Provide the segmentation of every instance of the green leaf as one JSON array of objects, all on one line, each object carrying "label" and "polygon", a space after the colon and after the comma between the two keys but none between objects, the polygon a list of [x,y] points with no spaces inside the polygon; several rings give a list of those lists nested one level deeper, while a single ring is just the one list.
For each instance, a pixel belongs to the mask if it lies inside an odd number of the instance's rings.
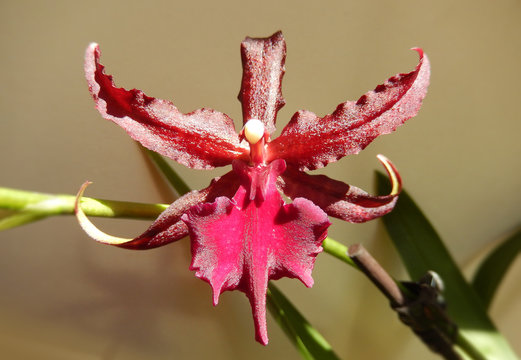
[{"label": "green leaf", "polygon": [[142,148],[158,168],[165,177],[168,182],[175,190],[179,196],[181,196],[191,191],[190,187],[184,181],[167,162],[161,155],[157,153],[143,147]]},{"label": "green leaf", "polygon": [[295,307],[282,293],[277,287],[270,282],[267,294],[267,306],[271,313],[304,358],[311,359],[338,360],[339,358],[333,351],[330,345],[323,337],[300,313]]},{"label": "green leaf", "polygon": [[[460,339],[457,343],[467,354],[475,353],[487,359],[517,359],[517,357],[507,342],[497,330],[489,318],[479,298],[473,289],[465,279],[434,228],[408,194],[402,191],[395,209],[389,214],[382,218],[391,239],[405,264],[407,271],[413,280],[417,280],[429,270],[437,272],[443,280],[445,285],[444,295],[447,301],[448,306],[447,310],[450,317],[459,327]],[[377,182],[378,190],[383,193],[389,188],[390,184],[385,175],[377,172]]]},{"label": "green leaf", "polygon": [[474,276],[472,283],[472,285],[476,293],[480,296],[481,300],[487,309],[490,305],[494,295],[506,272],[521,250],[521,230],[520,230],[504,241],[491,252],[481,264]]}]

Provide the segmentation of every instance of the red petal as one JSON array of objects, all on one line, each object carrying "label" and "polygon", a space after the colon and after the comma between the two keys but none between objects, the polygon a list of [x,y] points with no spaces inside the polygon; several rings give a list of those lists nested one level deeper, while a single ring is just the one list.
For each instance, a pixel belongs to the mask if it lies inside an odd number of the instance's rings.
[{"label": "red petal", "polygon": [[251,38],[247,37],[241,44],[241,55],[243,67],[243,73],[241,89],[238,97],[242,104],[244,125],[249,119],[257,119],[263,122],[268,132],[271,133],[275,130],[275,124],[277,112],[285,103],[281,91],[281,83],[285,70],[284,65],[286,54],[286,45],[282,34],[280,31],[267,38]]},{"label": "red petal", "polygon": [[382,196],[372,196],[358,188],[330,178],[324,175],[310,175],[290,167],[281,176],[282,180],[279,185],[285,194],[291,198],[305,197],[324,210],[328,215],[339,218],[346,221],[356,223],[364,222],[384,215],[391,211],[394,207],[398,198],[398,194],[401,189],[401,180],[399,174],[390,161],[382,157],[381,161],[384,163],[393,183],[393,190],[390,195]]},{"label": "red petal", "polygon": [[103,117],[116,123],[125,129],[130,136],[146,147],[191,168],[206,169],[230,164],[233,160],[248,152],[248,148],[241,148],[239,139],[231,119],[224,114],[210,109],[200,109],[184,115],[170,102],[149,97],[139,90],[127,90],[115,87],[111,75],[104,74],[104,66],[99,63],[100,52],[97,44],[92,44],[86,49],[85,66],[85,71],[90,91],[96,103],[96,107]]},{"label": "red petal", "polygon": [[246,183],[240,186],[233,200],[221,196],[213,203],[200,204],[192,208],[183,218],[189,228],[192,241],[192,260],[191,269],[196,270],[196,276],[208,282],[212,287],[214,305],[218,302],[219,296],[223,291],[237,289],[245,293],[250,301],[255,324],[257,341],[265,345],[268,341],[266,323],[266,291],[269,280],[284,277],[298,278],[308,287],[313,285],[311,274],[316,256],[322,249],[321,244],[327,233],[327,228],[330,224],[326,214],[316,206],[306,199],[297,199],[291,204],[285,205],[275,186],[276,178],[283,166],[279,166],[282,161],[274,166],[269,165],[269,178],[264,200],[258,197],[250,201],[249,190],[252,185]]},{"label": "red petal", "polygon": [[392,132],[408,119],[416,115],[425,96],[429,82],[430,70],[429,61],[421,49],[415,49],[420,54],[420,60],[415,70],[407,74],[398,74],[364,95],[356,102],[347,102],[340,104],[333,113],[322,118],[317,117],[314,113],[302,110],[296,113],[288,124],[283,130],[281,135],[268,144],[268,152],[270,159],[282,158],[290,165],[297,167],[301,170],[310,170],[322,167],[349,154],[355,154],[362,150],[378,136]]}]

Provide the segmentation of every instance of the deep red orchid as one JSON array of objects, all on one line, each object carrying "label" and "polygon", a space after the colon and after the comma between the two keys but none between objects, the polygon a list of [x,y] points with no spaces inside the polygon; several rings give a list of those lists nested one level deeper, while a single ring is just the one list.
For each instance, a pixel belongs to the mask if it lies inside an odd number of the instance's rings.
[{"label": "deep red orchid", "polygon": [[[426,93],[429,79],[429,61],[420,48],[415,50],[421,55],[418,66],[410,73],[396,75],[363,96],[358,101],[341,103],[333,113],[321,118],[308,111],[298,111],[276,139],[271,140],[277,113],[284,104],[281,88],[286,52],[285,42],[280,31],[267,38],[246,38],[241,45],[243,76],[239,99],[242,104],[244,125],[240,133],[236,132],[232,121],[227,115],[210,109],[200,109],[184,115],[170,102],[149,97],[139,90],[127,90],[115,87],[111,76],[104,73],[104,66],[99,63],[100,52],[97,44],[91,44],[86,51],[85,70],[90,91],[102,116],[124,128],[130,136],[146,147],[191,168],[208,169],[232,164],[232,171],[216,179],[205,189],[188,193],[176,201],[141,235],[134,239],[121,239],[104,234],[91,224],[77,205],[77,214],[83,228],[98,241],[131,249],[148,249],[164,245],[190,235],[192,251],[191,271],[212,286],[214,306],[223,291],[236,289],[245,293],[251,303],[257,340],[263,344],[268,342],[266,326],[266,293],[268,280],[284,277],[298,278],[309,288],[313,283],[311,273],[329,225],[328,215],[352,222],[363,222],[383,215],[392,210],[402,185],[397,171],[385,157],[379,157],[393,181],[393,190],[390,195],[373,197],[357,188],[323,175],[308,175],[304,171],[320,168],[349,154],[358,153],[379,135],[389,133],[416,114]],[[280,191],[292,199],[292,203],[284,204]]]}]

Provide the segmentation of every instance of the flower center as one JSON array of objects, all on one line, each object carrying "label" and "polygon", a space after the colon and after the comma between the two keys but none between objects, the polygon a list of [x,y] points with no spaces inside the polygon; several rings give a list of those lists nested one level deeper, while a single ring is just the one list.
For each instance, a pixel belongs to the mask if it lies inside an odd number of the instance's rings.
[{"label": "flower center", "polygon": [[260,120],[256,119],[250,119],[244,126],[244,135],[247,141],[252,145],[256,144],[264,135],[264,126],[262,122]]},{"label": "flower center", "polygon": [[266,156],[265,145],[268,134],[266,132],[264,124],[260,120],[256,119],[251,119],[246,122],[241,132],[250,145],[250,158],[253,164],[264,164]]}]

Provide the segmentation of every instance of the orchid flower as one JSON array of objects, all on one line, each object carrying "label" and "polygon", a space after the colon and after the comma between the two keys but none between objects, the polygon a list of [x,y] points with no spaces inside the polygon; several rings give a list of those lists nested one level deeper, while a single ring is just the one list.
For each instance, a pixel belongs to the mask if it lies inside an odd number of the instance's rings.
[{"label": "orchid flower", "polygon": [[[349,101],[339,105],[332,114],[320,117],[309,111],[298,111],[283,130],[280,136],[272,140],[278,110],[285,104],[281,91],[281,83],[285,70],[286,45],[282,33],[278,32],[267,38],[246,38],[241,45],[243,76],[239,97],[243,112],[243,129],[237,134],[232,120],[226,114],[203,108],[183,115],[171,102],[150,97],[139,90],[118,88],[99,62],[100,52],[98,44],[91,44],[86,51],[85,68],[89,89],[102,116],[124,128],[129,135],[147,148],[194,169],[211,169],[232,164],[232,170],[219,178],[215,178],[207,188],[187,193],[168,207],[143,234],[133,239],[124,239],[108,235],[99,230],[85,217],[77,199],[76,212],[81,225],[90,236],[101,242],[131,249],[151,249],[190,236],[192,256],[191,268],[197,277],[206,281],[212,286],[214,306],[218,302],[220,294],[227,290],[238,290],[245,293],[251,303],[257,342],[268,344],[266,324],[266,295],[268,280],[284,277],[297,278],[309,288],[313,285],[311,272],[330,223],[327,215],[351,222],[364,222],[381,216],[392,210],[401,187],[400,177],[392,163],[383,156],[378,156],[392,180],[393,188],[388,196],[372,196],[357,188],[323,175],[308,175],[305,171],[320,168],[349,154],[356,154],[381,134],[390,133],[418,112],[429,82],[429,61],[419,48],[420,61],[414,71],[392,77],[354,102]],[[288,204],[281,198],[281,191],[293,201]],[[84,185],[77,196],[82,197]]]}]

